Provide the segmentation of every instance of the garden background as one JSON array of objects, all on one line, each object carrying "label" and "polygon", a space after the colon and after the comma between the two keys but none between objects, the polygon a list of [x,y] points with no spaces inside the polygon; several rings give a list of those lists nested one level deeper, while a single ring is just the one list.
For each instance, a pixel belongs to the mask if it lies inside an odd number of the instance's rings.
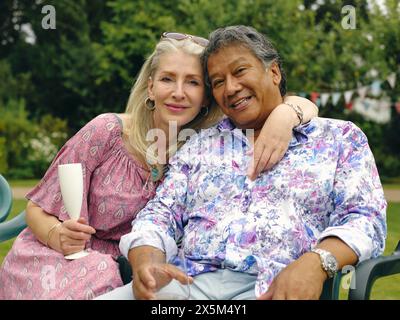
[{"label": "garden background", "polygon": [[[177,0],[152,1],[146,0],[59,0],[55,1],[3,0],[0,4],[0,173],[10,181],[15,192],[33,185],[42,175],[58,150],[68,138],[93,117],[104,112],[123,112],[135,76],[163,31],[176,31],[204,36],[217,27],[236,24],[251,25],[271,38],[282,56],[287,77],[289,91],[312,99],[320,108],[319,116],[345,119],[355,122],[366,134],[375,157],[385,190],[390,193],[388,215],[389,232],[385,254],[390,254],[400,238],[400,69],[400,5],[397,0],[378,1],[292,0],[239,0],[235,1]],[[377,281],[372,297],[382,299],[400,299],[400,276],[395,276]],[[17,195],[11,216],[22,210],[27,203]],[[49,26],[49,12],[43,9],[50,4],[55,10],[55,29]],[[11,246],[12,240],[0,245],[0,263]]]}]

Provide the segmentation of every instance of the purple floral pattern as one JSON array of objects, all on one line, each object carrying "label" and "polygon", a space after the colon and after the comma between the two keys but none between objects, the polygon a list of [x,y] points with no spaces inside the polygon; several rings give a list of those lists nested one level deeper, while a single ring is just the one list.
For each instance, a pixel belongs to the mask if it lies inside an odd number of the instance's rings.
[{"label": "purple floral pattern", "polygon": [[227,119],[216,126],[194,136],[181,149],[170,162],[170,169],[155,196],[133,221],[131,233],[121,237],[120,250],[126,256],[130,248],[142,245],[150,245],[165,251],[168,260],[172,261],[178,250],[176,243],[182,241],[190,274],[194,275],[222,268],[259,275],[254,293],[259,295],[266,291],[276,275],[285,267],[315,246],[319,241],[328,236],[338,236],[357,253],[360,261],[383,254],[386,234],[386,203],[374,159],[365,136],[360,129],[350,122],[330,119],[316,118],[295,130],[289,148],[281,162],[268,172],[263,173],[254,181],[247,179],[246,172],[251,156],[245,153],[250,149],[248,138]]}]

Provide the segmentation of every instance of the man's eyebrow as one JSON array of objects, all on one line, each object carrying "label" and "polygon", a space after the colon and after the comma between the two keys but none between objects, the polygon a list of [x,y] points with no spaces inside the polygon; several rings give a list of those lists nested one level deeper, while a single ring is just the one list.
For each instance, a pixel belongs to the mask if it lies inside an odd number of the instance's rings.
[{"label": "man's eyebrow", "polygon": [[241,63],[247,62],[247,59],[243,57],[240,57],[238,58],[231,63],[230,65],[233,65]]},{"label": "man's eyebrow", "polygon": [[[229,66],[227,67],[232,67],[238,64],[243,63],[248,61],[243,57],[239,57],[233,61],[227,65]],[[214,73],[209,75],[209,79],[212,80],[213,76],[214,78],[215,76],[218,72]]]}]

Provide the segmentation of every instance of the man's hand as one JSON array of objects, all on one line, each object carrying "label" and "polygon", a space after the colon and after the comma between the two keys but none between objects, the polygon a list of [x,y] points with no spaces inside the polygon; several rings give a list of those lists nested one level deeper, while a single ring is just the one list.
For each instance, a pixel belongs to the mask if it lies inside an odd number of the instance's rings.
[{"label": "man's hand", "polygon": [[320,258],[316,253],[308,252],[282,270],[273,281],[267,292],[261,295],[258,299],[261,300],[300,300],[311,299],[318,300],[322,292],[324,282],[327,278],[327,274],[322,268]]},{"label": "man's hand", "polygon": [[147,299],[156,299],[156,292],[169,283],[172,279],[176,279],[182,284],[193,283],[193,278],[188,276],[182,271],[173,265],[164,263],[156,263],[154,264],[141,264],[134,274],[132,285],[134,295],[137,300]]}]

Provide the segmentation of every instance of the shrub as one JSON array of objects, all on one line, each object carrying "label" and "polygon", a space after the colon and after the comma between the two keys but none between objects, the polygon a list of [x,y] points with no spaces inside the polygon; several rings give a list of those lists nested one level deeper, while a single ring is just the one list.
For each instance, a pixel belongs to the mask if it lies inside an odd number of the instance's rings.
[{"label": "shrub", "polygon": [[8,178],[20,179],[35,178],[40,178],[44,173],[48,166],[67,137],[67,128],[66,121],[47,115],[43,116],[39,122],[29,119],[27,111],[25,109],[25,102],[21,99],[19,100],[11,99],[4,105],[0,105],[0,113],[2,116],[0,120],[0,146],[2,146],[0,156],[0,168],[2,173]]},{"label": "shrub", "polygon": [[4,137],[0,137],[0,174],[6,172],[8,167],[7,164],[7,155],[6,144],[6,140]]}]

